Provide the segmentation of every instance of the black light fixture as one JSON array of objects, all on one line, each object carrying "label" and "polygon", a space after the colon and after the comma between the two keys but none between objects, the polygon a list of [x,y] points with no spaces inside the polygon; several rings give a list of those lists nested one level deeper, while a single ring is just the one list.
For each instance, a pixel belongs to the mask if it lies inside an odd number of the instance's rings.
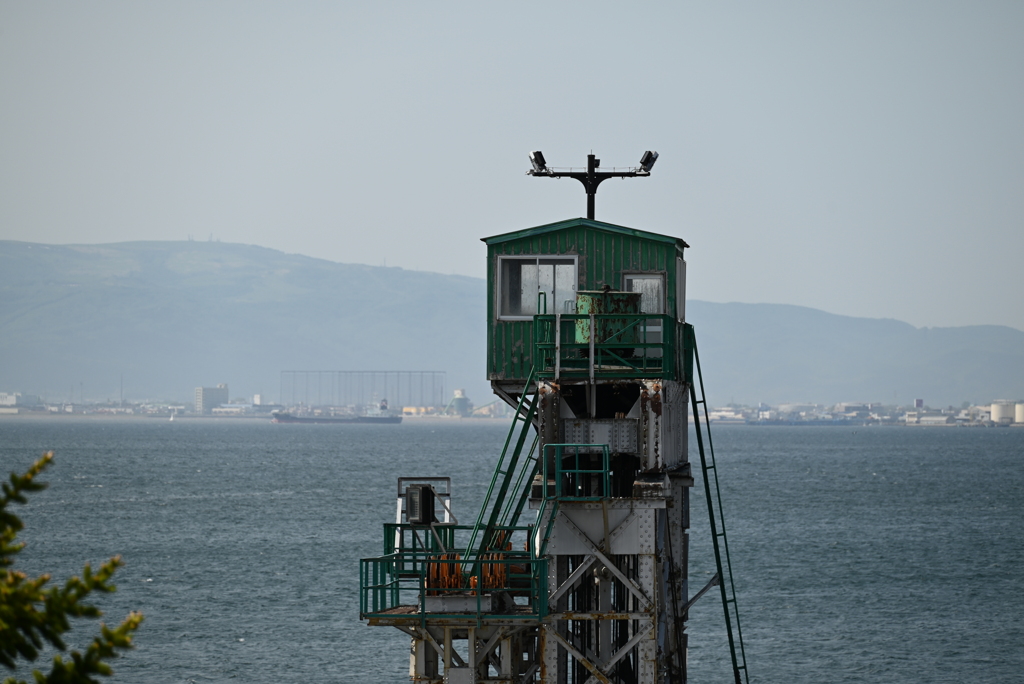
[{"label": "black light fixture", "polygon": [[538,174],[547,172],[546,162],[541,151],[532,151],[529,156],[533,167],[533,171]]},{"label": "black light fixture", "polygon": [[641,170],[649,174],[652,168],[659,156],[657,152],[653,152],[648,150],[642,156],[640,162]]},{"label": "black light fixture", "polygon": [[658,152],[647,150],[642,156],[639,167],[630,167],[623,171],[597,171],[600,162],[593,153],[588,155],[588,163],[586,172],[570,170],[562,171],[556,171],[548,167],[541,151],[532,151],[529,156],[533,168],[526,173],[529,175],[559,178],[566,177],[578,179],[584,186],[587,194],[587,218],[593,220],[597,187],[604,179],[618,177],[623,178],[628,177],[649,176],[652,168],[658,157]]},{"label": "black light fixture", "polygon": [[534,152],[529,153],[529,163],[534,165],[534,173],[548,173],[548,163],[544,161],[544,153],[540,151],[541,150],[536,148]]}]

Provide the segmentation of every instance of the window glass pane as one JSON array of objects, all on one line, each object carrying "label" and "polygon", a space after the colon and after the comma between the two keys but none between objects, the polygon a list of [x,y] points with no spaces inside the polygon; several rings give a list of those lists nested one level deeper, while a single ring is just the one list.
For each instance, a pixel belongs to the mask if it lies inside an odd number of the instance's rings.
[{"label": "window glass pane", "polygon": [[510,293],[517,290],[521,287],[519,265],[515,262],[511,260],[499,260],[500,269],[499,280],[499,315],[510,315],[513,309],[512,307]]},{"label": "window glass pane", "polygon": [[520,315],[526,315],[531,316],[537,313],[537,297],[539,280],[538,267],[535,261],[528,263],[523,263],[522,268],[522,284],[520,296]]},{"label": "window glass pane", "polygon": [[537,313],[555,313],[554,288],[554,277],[555,265],[546,260],[541,262],[538,268],[538,283],[539,291],[544,293],[544,298],[538,301],[538,305]]},{"label": "window glass pane", "polygon": [[[664,312],[664,277],[660,274],[629,274],[624,277],[626,291],[641,293],[640,313],[651,314],[660,314]],[[661,344],[663,340],[662,334],[663,330],[660,319],[648,319],[642,325],[642,341],[651,344]],[[662,352],[661,348],[652,347],[637,349],[636,355],[651,358],[662,357]]]},{"label": "window glass pane", "polygon": [[573,261],[566,261],[555,264],[555,281],[553,302],[556,306],[548,312],[552,313],[575,313],[576,283],[576,273]]},{"label": "window glass pane", "polygon": [[532,265],[533,260],[505,259],[500,261],[501,267],[501,272],[499,288],[500,302],[500,314],[505,315],[524,315],[522,309],[523,267]]},{"label": "window glass pane", "polygon": [[641,313],[660,314],[664,312],[663,277],[659,274],[653,275],[627,275],[625,279],[626,291],[642,293],[641,300]]},{"label": "window glass pane", "polygon": [[576,277],[575,261],[571,259],[534,257],[530,258],[501,258],[500,263],[499,298],[499,316],[532,316],[538,313],[538,293],[544,293],[544,297],[540,299],[542,310],[545,306],[548,314],[572,312],[575,301]]}]

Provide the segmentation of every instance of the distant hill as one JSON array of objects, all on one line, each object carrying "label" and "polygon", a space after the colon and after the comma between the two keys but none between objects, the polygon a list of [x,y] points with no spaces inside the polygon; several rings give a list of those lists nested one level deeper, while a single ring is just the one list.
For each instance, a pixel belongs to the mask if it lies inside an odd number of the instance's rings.
[{"label": "distant hill", "polygon": [[[58,246],[0,241],[0,391],[23,391],[58,400],[83,387],[87,398],[117,398],[122,374],[126,398],[190,399],[195,386],[228,382],[232,397],[262,392],[276,399],[281,370],[447,370],[449,389],[464,387],[479,405],[491,400],[484,369],[486,283],[476,278],[332,262],[253,246],[204,242],[143,242],[82,246]],[[1024,397],[1024,332],[1000,326],[919,329],[899,321],[851,318],[795,306],[759,304],[717,304],[691,300],[686,313],[696,328],[710,403],[881,401],[906,403],[919,396],[932,406]]]},{"label": "distant hill", "polygon": [[693,301],[687,303],[687,318],[694,325],[710,404],[752,403],[870,401],[907,404],[919,397],[932,407],[958,406],[964,401],[986,403],[996,399],[1024,399],[1024,332],[1004,326],[975,326],[944,328],[918,328],[896,320],[846,317],[798,306],[770,304],[713,303]]},{"label": "distant hill", "polygon": [[195,387],[228,383],[232,397],[262,392],[277,399],[281,370],[448,370],[448,389],[465,386],[478,405],[489,400],[484,367],[485,321],[484,281],[474,278],[332,262],[253,246],[207,242],[141,242],[88,246],[54,246],[0,241],[0,391],[22,391],[60,399],[82,383],[86,397],[118,398],[121,373],[124,378],[125,396],[190,400]]}]

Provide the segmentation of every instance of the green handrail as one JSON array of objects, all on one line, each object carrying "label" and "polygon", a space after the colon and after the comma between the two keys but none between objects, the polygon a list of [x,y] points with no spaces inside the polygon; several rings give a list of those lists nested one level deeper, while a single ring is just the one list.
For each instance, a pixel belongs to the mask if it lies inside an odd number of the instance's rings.
[{"label": "green handrail", "polygon": [[[554,449],[555,481],[555,497],[560,500],[575,501],[596,501],[610,497],[610,452],[608,444],[584,444],[567,443],[563,444],[545,444],[544,472],[545,488],[548,474],[548,449]],[[602,456],[601,468],[581,468],[579,462],[582,449],[586,449],[583,454],[588,455],[595,449],[600,449]],[[601,484],[599,493],[582,495],[578,491],[587,475],[598,475]],[[575,468],[563,468],[562,463],[566,450],[572,450]],[[562,487],[569,483],[576,491],[572,493],[563,492]]]},{"label": "green handrail", "polygon": [[539,434],[534,437],[533,442],[527,454],[527,459],[519,470],[519,475],[511,490],[520,492],[518,499],[510,500],[504,509],[499,520],[499,527],[504,526],[512,527],[516,526],[528,499],[530,494],[530,487],[534,478],[539,471],[540,463],[537,453],[537,447],[539,440]]},{"label": "green handrail", "polygon": [[[596,501],[610,496],[610,453],[608,444],[566,444],[546,444],[542,472],[542,495],[535,524],[529,539],[530,552],[535,557],[545,557],[548,542],[557,516],[560,501]],[[601,496],[578,496],[577,493],[567,494],[562,492],[565,475],[599,475],[601,479]],[[579,468],[578,460],[580,453],[579,448],[595,449],[600,447],[602,455],[602,469]],[[576,468],[562,469],[561,464],[565,448],[573,448],[576,459]],[[553,461],[555,465],[554,491],[550,492],[548,486],[548,461]],[[549,459],[547,455],[547,448],[555,449],[554,459]]]},{"label": "green handrail", "polygon": [[[671,316],[663,314],[539,314],[534,316],[533,337],[533,356],[537,377],[548,378],[554,377],[581,378],[588,376],[591,362],[597,366],[612,366],[594,369],[602,377],[619,379],[660,377],[664,379],[674,379],[682,375],[682,368],[678,358],[680,347],[678,338],[681,325]],[[618,324],[602,339],[594,341],[594,360],[578,353],[590,350],[590,341],[576,341],[574,325],[564,325],[569,322],[589,321],[593,315],[596,335],[610,323]],[[661,327],[662,341],[648,342],[647,329],[652,321]],[[623,333],[636,329],[644,332],[640,340],[622,341]],[[634,349],[646,350],[643,354],[633,357],[620,352]]]},{"label": "green handrail", "polygon": [[[509,487],[516,473],[516,469],[526,438],[532,426],[537,407],[536,397],[530,402],[524,414],[524,406],[536,372],[531,369],[518,404],[502,453],[496,466],[476,520],[467,549],[466,562],[471,561],[488,550],[493,541],[492,536],[499,519]],[[519,437],[513,450],[509,455],[509,447],[520,423]],[[496,496],[492,499],[497,484],[498,488]]]}]

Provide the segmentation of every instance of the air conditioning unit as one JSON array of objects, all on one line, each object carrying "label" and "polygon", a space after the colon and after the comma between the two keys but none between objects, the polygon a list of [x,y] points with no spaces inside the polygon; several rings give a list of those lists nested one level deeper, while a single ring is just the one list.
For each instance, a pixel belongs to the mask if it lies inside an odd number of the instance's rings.
[{"label": "air conditioning unit", "polygon": [[406,488],[406,518],[409,523],[420,525],[428,525],[435,522],[435,499],[432,487],[428,484],[414,484]]}]

